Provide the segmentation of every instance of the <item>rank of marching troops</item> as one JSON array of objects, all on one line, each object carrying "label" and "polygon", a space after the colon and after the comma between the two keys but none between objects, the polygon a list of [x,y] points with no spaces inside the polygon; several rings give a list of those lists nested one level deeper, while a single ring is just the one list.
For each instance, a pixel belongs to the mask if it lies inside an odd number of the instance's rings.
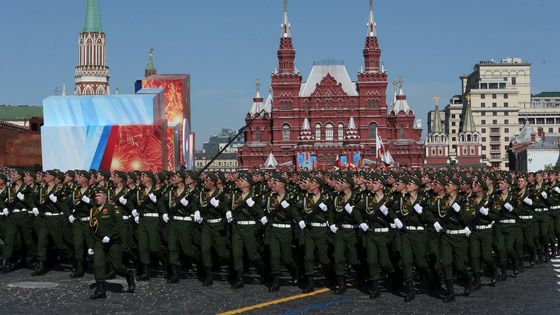
[{"label": "rank of marching troops", "polygon": [[2,258],[1,273],[8,273],[23,266],[33,269],[31,276],[41,276],[56,266],[72,263],[71,278],[82,278],[90,265],[97,283],[91,299],[106,298],[105,281],[118,275],[126,279],[128,291],[134,292],[136,280],[147,281],[161,270],[170,284],[178,283],[187,270],[195,271],[203,286],[212,286],[216,272],[227,270],[232,289],[241,289],[251,274],[270,291],[278,291],[282,285],[297,285],[305,292],[312,292],[319,283],[333,289],[337,295],[344,294],[350,281],[353,287],[365,288],[371,298],[379,297],[383,287],[403,295],[405,301],[413,300],[417,291],[442,292],[444,301],[449,302],[455,299],[455,284],[460,283],[466,296],[482,287],[483,277],[492,286],[508,278],[560,254],[560,176],[554,172],[520,173],[480,170],[439,170],[398,169],[361,172],[282,172],[242,171],[234,173],[209,172],[199,175],[190,171],[152,173],[148,171],[121,172],[75,170],[66,172],[55,170],[36,173],[16,169],[0,175],[0,241]]}]

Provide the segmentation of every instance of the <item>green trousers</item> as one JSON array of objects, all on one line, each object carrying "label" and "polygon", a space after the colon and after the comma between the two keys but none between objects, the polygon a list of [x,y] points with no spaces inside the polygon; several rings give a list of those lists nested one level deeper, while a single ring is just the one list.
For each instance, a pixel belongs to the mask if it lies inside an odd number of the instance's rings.
[{"label": "green trousers", "polygon": [[232,248],[233,270],[240,273],[243,269],[243,256],[246,251],[249,262],[254,262],[260,260],[259,245],[256,239],[256,225],[241,225],[234,223],[232,230],[231,244]]},{"label": "green trousers", "polygon": [[532,219],[527,220],[523,219],[518,219],[518,230],[516,246],[516,251],[518,258],[523,256],[528,253],[532,260],[535,258],[537,245],[538,235],[538,223]]},{"label": "green trousers", "polygon": [[193,243],[192,230],[193,232],[194,223],[191,221],[181,221],[172,219],[168,224],[169,225],[168,242],[168,257],[170,265],[179,265],[179,256],[181,253],[191,259],[196,257],[194,248]]},{"label": "green trousers", "polygon": [[554,220],[550,214],[549,215],[550,210],[544,213],[539,213],[535,214],[536,230],[534,234],[535,238],[535,246],[541,251],[545,245],[551,242],[554,238]]},{"label": "green trousers", "polygon": [[517,262],[517,255],[515,245],[517,238],[517,224],[498,223],[496,228],[494,230],[494,243],[498,257],[500,267],[504,268],[507,264],[509,258],[513,262]]},{"label": "green trousers", "polygon": [[493,228],[482,230],[473,230],[472,234],[469,237],[469,251],[470,265],[474,273],[477,274],[481,272],[481,262],[483,262],[492,269],[495,269],[495,265],[494,260],[492,256],[493,236]]},{"label": "green trousers", "polygon": [[135,228],[135,223],[132,221],[130,221],[134,219],[127,219],[129,220],[125,220],[121,230],[119,233],[120,234],[121,246],[123,253],[130,253],[134,251],[137,247],[134,228]]},{"label": "green trousers", "polygon": [[556,238],[559,242],[560,240],[560,209],[553,209],[555,210],[550,210],[550,214],[552,222],[552,232],[553,238]]},{"label": "green trousers", "polygon": [[36,255],[36,244],[33,238],[32,219],[27,212],[21,212],[19,213],[11,213],[6,220],[5,229],[5,235],[3,253],[4,258],[12,258],[17,239],[21,237],[30,257]]},{"label": "green trousers", "polygon": [[465,273],[466,269],[466,262],[468,258],[468,252],[469,246],[468,241],[468,237],[464,234],[455,235],[443,234],[441,240],[441,253],[442,265],[446,281],[454,281],[454,269],[459,274]]},{"label": "green trousers", "polygon": [[345,276],[345,264],[348,263],[354,266],[361,264],[358,257],[358,240],[357,236],[356,229],[352,228],[339,228],[336,234],[334,241],[334,251],[333,256],[335,271],[336,276]]},{"label": "green trousers", "polygon": [[122,260],[122,251],[120,243],[114,243],[104,244],[98,240],[94,240],[94,273],[96,281],[106,281],[106,273],[107,267],[111,267],[117,274],[123,277],[127,276],[128,272],[127,268],[123,265]]},{"label": "green trousers", "polygon": [[292,249],[293,236],[291,228],[282,228],[272,227],[267,230],[267,235],[270,264],[270,271],[271,275],[276,275],[280,274],[282,262],[289,269],[295,266]]},{"label": "green trousers", "polygon": [[427,242],[428,240],[427,249],[427,259],[429,268],[433,272],[439,273],[441,270],[441,247],[440,234],[436,232],[436,231],[432,229],[428,229],[427,236]]},{"label": "green trousers", "polygon": [[65,216],[47,216],[42,218],[38,233],[38,244],[37,257],[39,261],[46,261],[50,241],[54,246],[54,248],[60,251],[69,252],[70,248],[65,244],[63,237],[63,231],[62,227],[64,222]]},{"label": "green trousers", "polygon": [[203,222],[201,229],[201,256],[203,267],[207,269],[212,268],[212,249],[214,249],[222,262],[227,262],[229,259],[228,242],[226,230],[223,220],[218,223],[213,223]]},{"label": "green trousers", "polygon": [[[77,219],[72,225],[72,229],[73,243],[75,259],[78,261],[84,260],[85,250],[88,249],[93,248],[93,241],[90,233],[89,222],[81,221]],[[84,249],[84,243],[88,247]]]},{"label": "green trousers", "polygon": [[138,246],[140,263],[145,265],[150,264],[150,254],[152,254],[159,257],[162,253],[162,247],[160,231],[160,221],[159,217],[142,217],[137,227],[136,231],[136,235],[138,242]]},{"label": "green trousers", "polygon": [[409,284],[413,283],[413,266],[415,266],[422,272],[427,272],[428,268],[426,257],[426,253],[427,235],[426,231],[422,231],[402,230],[400,233],[400,242],[399,250],[401,258],[401,262],[403,271],[403,280],[405,284]]},{"label": "green trousers", "polygon": [[330,260],[328,254],[328,227],[309,227],[305,229],[304,236],[303,244],[304,248],[304,272],[305,276],[312,276],[315,272],[315,258],[317,257],[319,261],[322,265],[326,265],[330,264]]},{"label": "green trousers", "polygon": [[371,228],[367,234],[365,241],[366,241],[366,248],[367,260],[369,275],[369,279],[376,281],[380,279],[381,269],[388,273],[393,273],[395,270],[390,258],[390,251],[392,247],[392,238],[389,232],[373,232]]}]

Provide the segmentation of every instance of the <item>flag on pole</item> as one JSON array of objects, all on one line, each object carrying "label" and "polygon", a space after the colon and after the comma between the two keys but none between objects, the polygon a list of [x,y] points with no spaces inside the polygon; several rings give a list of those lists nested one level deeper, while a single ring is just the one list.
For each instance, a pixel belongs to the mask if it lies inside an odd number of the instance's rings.
[{"label": "flag on pole", "polygon": [[392,165],[395,162],[390,153],[385,147],[378,133],[376,136],[376,157],[388,165]]}]

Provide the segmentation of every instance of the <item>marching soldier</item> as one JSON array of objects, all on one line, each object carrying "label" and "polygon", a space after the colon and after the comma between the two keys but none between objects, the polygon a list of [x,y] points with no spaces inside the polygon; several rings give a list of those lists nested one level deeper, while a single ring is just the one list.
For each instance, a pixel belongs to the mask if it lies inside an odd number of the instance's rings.
[{"label": "marching soldier", "polygon": [[534,236],[535,240],[535,245],[538,251],[538,262],[548,262],[550,254],[550,249],[549,245],[552,240],[552,233],[551,229],[553,225],[553,220],[549,213],[548,196],[549,196],[547,183],[544,180],[545,172],[537,172],[535,175],[535,184],[532,191],[533,193],[531,197],[534,203],[533,207],[535,212],[535,224],[536,224]]},{"label": "marching soldier", "polygon": [[[9,188],[7,184],[8,180],[7,176],[1,173],[0,174],[0,209],[5,209],[6,207],[5,201],[6,201],[8,194],[8,190]],[[0,237],[1,243],[0,250],[0,254],[3,258],[2,251],[4,244],[6,228],[6,218],[5,213],[3,210],[0,214]],[[6,262],[4,259],[0,265],[0,271],[4,269]]]},{"label": "marching soldier", "polygon": [[534,198],[534,194],[528,186],[528,182],[526,178],[520,175],[517,178],[517,182],[518,190],[515,196],[515,206],[518,212],[518,227],[522,230],[518,235],[517,247],[519,248],[516,255],[521,256],[523,253],[524,246],[528,252],[530,261],[530,266],[534,266],[536,262],[536,247],[535,240],[536,242],[535,232],[538,231],[538,223],[534,220],[535,214],[534,206],[537,203],[531,198]]}]

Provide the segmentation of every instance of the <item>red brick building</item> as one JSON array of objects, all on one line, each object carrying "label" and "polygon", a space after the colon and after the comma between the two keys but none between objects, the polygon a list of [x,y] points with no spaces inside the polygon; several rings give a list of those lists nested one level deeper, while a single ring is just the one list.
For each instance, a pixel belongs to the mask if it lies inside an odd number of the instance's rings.
[{"label": "red brick building", "polygon": [[370,13],[363,55],[365,67],[357,74],[357,81],[352,81],[344,65],[336,62],[315,63],[306,81],[302,81],[302,76],[295,66],[295,51],[286,6],[278,53],[278,67],[272,75],[272,93],[265,102],[258,90],[253,102],[253,106],[246,117],[245,144],[238,152],[238,159],[241,168],[261,168],[271,152],[280,164],[301,166],[302,158],[319,168],[329,168],[342,156],[347,156],[350,162],[357,156],[363,161],[379,161],[376,150],[376,139],[378,134],[398,165],[419,166],[424,163],[424,147],[421,141],[421,123],[415,121],[414,113],[408,104],[401,84],[399,94],[395,95],[389,112],[386,99],[387,83],[387,74],[381,63],[381,49],[378,42],[372,7],[370,5]]}]

